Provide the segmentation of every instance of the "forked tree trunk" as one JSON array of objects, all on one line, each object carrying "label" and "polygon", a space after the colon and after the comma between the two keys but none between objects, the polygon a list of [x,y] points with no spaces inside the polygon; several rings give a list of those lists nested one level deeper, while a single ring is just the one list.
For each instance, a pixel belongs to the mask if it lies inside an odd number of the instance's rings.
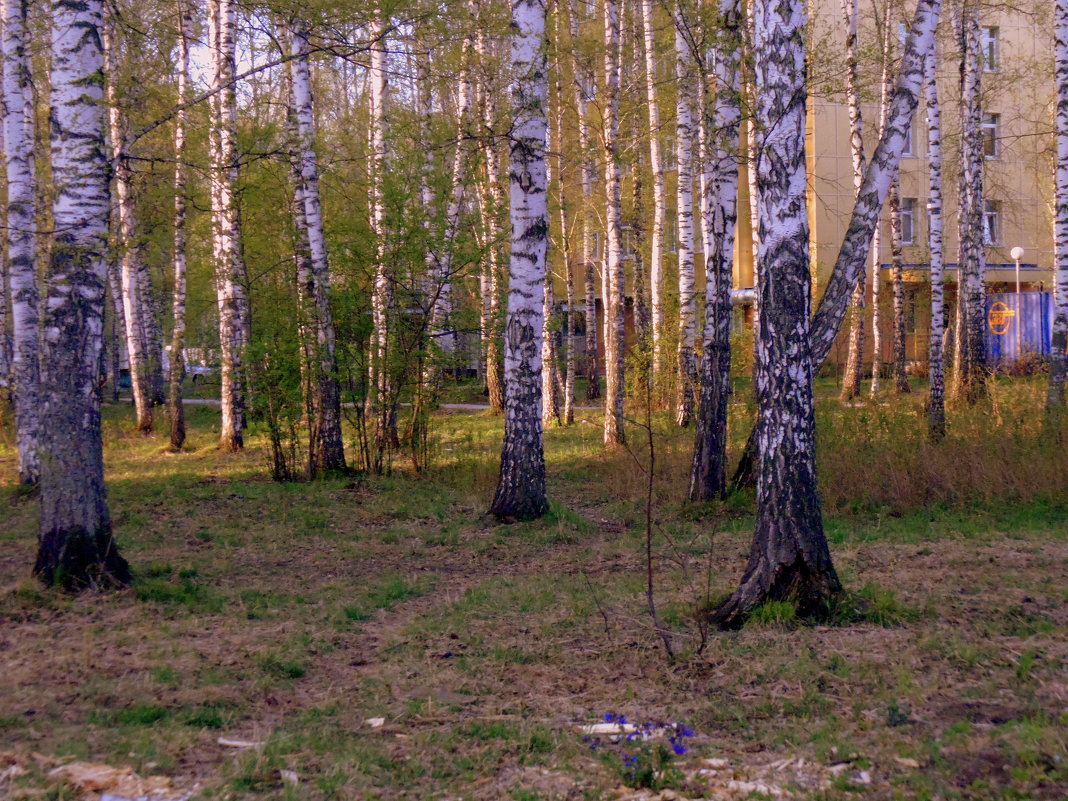
[{"label": "forked tree trunk", "polygon": [[664,325],[664,317],[662,296],[664,227],[666,220],[665,183],[660,148],[660,122],[657,88],[657,57],[652,15],[653,6],[651,0],[638,0],[635,5],[636,12],[641,18],[645,69],[643,74],[646,96],[646,107],[648,111],[650,164],[653,181],[653,195],[654,211],[651,235],[650,274],[649,286],[651,303],[652,363],[652,377],[654,381],[662,374],[663,358],[662,336]]},{"label": "forked tree trunk", "polygon": [[1052,358],[1047,403],[1047,410],[1059,412],[1064,409],[1064,388],[1068,362],[1066,351],[1068,347],[1068,0],[1057,0],[1055,15],[1055,52],[1057,159],[1055,201],[1056,205],[1055,228],[1056,291],[1052,343]]},{"label": "forked tree trunk", "polygon": [[930,390],[927,410],[929,438],[936,443],[945,436],[944,369],[943,334],[944,324],[943,224],[942,217],[942,166],[940,109],[937,86],[937,65],[935,52],[933,47],[926,56],[925,96],[926,104],[929,178],[928,213],[928,242],[930,257],[931,305],[929,344],[929,368]]},{"label": "forked tree trunk", "polygon": [[40,474],[39,437],[40,400],[39,305],[36,271],[37,246],[36,229],[37,200],[35,174],[32,76],[27,25],[29,0],[2,0],[3,36],[3,99],[7,113],[2,117],[7,186],[6,256],[11,304],[12,333],[11,376],[13,380],[19,481],[27,486],[37,484]]},{"label": "forked tree trunk", "polygon": [[756,525],[749,560],[739,588],[712,616],[713,623],[723,628],[738,628],[755,606],[772,599],[793,602],[801,616],[821,618],[828,613],[831,600],[841,590],[823,530],[816,478],[812,364],[809,329],[811,279],[809,269],[809,233],[805,199],[806,175],[805,138],[806,99],[804,30],[804,4],[798,0],[788,4],[778,0],[758,0],[756,9],[755,46],[757,77],[757,115],[766,137],[759,167],[762,282],[757,389],[760,415]]},{"label": "forked tree trunk", "polygon": [[[187,111],[181,107],[175,116],[174,236],[172,314],[173,322],[169,371],[170,443],[173,449],[179,450],[183,447],[186,436],[182,388],[185,372],[184,354],[186,318],[186,250],[187,244],[186,221],[186,153],[185,142]],[[190,0],[177,0],[176,4],[179,18],[177,93],[180,106],[189,102],[190,44],[195,34],[193,27],[193,9]]]},{"label": "forked tree trunk", "polygon": [[605,348],[606,358],[606,392],[604,426],[604,445],[610,448],[623,444],[625,440],[623,413],[624,409],[624,268],[621,250],[621,177],[617,146],[619,123],[620,27],[617,0],[605,0],[604,31],[605,51],[604,55],[605,87],[603,130],[602,138],[605,163],[605,241],[605,275],[608,292],[603,294],[607,301]]},{"label": "forked tree trunk", "polygon": [[547,243],[546,167],[545,162],[546,137],[547,65],[545,45],[545,7],[539,0],[512,0],[513,120],[510,165],[512,244],[505,349],[505,380],[506,394],[505,429],[498,485],[489,511],[501,521],[540,518],[547,509],[540,401],[541,354],[540,350],[541,310]]},{"label": "forked tree trunk", "polygon": [[693,133],[692,128],[693,104],[691,94],[693,79],[692,60],[688,55],[689,47],[680,29],[682,24],[677,20],[675,34],[675,72],[678,91],[676,122],[677,171],[677,239],[679,306],[678,324],[676,425],[688,426],[693,416],[696,367],[694,352],[696,305],[693,252],[692,156]]},{"label": "forked tree trunk", "polygon": [[146,314],[142,297],[141,260],[135,241],[135,226],[133,202],[130,184],[130,169],[125,150],[125,128],[119,103],[117,85],[117,43],[112,22],[105,18],[103,32],[105,71],[108,77],[107,90],[111,155],[114,166],[115,219],[117,224],[114,239],[118,251],[128,359],[137,430],[147,434],[153,430],[152,393],[147,332],[145,324]]},{"label": "forked tree trunk", "polygon": [[58,189],[53,208],[55,230],[50,261],[43,324],[40,509],[38,552],[34,572],[45,584],[58,583],[73,589],[127,584],[131,574],[113,539],[104,483],[98,376],[104,317],[110,170],[106,156],[101,38],[104,5],[98,0],[84,0],[78,4],[54,0],[51,5],[52,48],[50,129],[53,178]]},{"label": "forked tree trunk", "polygon": [[961,134],[958,213],[958,293],[955,349],[953,395],[972,404],[985,394],[986,369],[985,348],[986,311],[985,306],[985,259],[983,235],[983,157],[981,127],[981,61],[977,4],[969,2],[964,5],[960,18],[959,40],[961,53],[960,101],[960,126]]},{"label": "forked tree trunk", "polygon": [[[917,105],[925,68],[927,51],[932,47],[942,5],[940,0],[918,0],[911,28],[908,35],[887,123],[882,128],[877,146],[866,169],[863,184],[857,196],[846,233],[827,284],[812,320],[810,335],[814,365],[821,365],[830,352],[841,326],[855,283],[859,279],[870,251],[875,250],[872,239],[891,179],[896,174],[904,148],[907,130]],[[746,464],[755,463],[759,420],[750,433],[734,480],[735,485],[743,485],[748,474]]]},{"label": "forked tree trunk", "polygon": [[217,90],[211,101],[212,122],[210,136],[212,164],[211,169],[212,260],[215,270],[221,358],[221,409],[220,448],[233,451],[243,449],[245,399],[243,362],[247,333],[247,302],[243,283],[244,273],[239,244],[239,229],[234,197],[234,187],[238,172],[238,155],[236,143],[236,96],[235,79],[236,43],[235,38],[236,12],[232,0],[208,0],[209,51],[212,63],[212,87]]},{"label": "forked tree trunk", "polygon": [[706,254],[705,315],[700,397],[689,489],[690,500],[710,500],[726,492],[726,460],[728,404],[731,392],[730,372],[731,356],[730,349],[731,297],[739,173],[740,79],[743,17],[740,0],[719,0],[717,20],[718,36],[714,61],[716,96],[705,128],[714,133],[708,144],[710,153],[703,190],[707,195],[705,202],[712,211],[708,222],[711,238]]},{"label": "forked tree trunk", "polygon": [[[858,0],[842,0],[846,37],[846,92],[850,125],[850,145],[854,182],[854,199],[859,191],[864,178],[865,158],[863,140],[863,122],[858,77],[858,25],[859,17]],[[865,313],[866,281],[863,271],[850,298],[848,349],[840,396],[842,403],[850,401],[860,395],[863,370],[863,360],[865,333]]]}]

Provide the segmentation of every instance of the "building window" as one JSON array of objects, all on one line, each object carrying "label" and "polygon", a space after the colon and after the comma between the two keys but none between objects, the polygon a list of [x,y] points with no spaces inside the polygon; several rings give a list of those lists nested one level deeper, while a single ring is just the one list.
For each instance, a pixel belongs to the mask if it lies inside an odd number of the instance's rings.
[{"label": "building window", "polygon": [[989,159],[999,157],[1000,153],[1000,114],[983,114],[982,133],[982,144],[984,157]]},{"label": "building window", "polygon": [[985,245],[996,245],[1000,243],[1001,239],[1001,206],[1000,201],[990,200],[986,200],[984,205],[983,226],[983,240]]},{"label": "building window", "polygon": [[901,224],[902,244],[907,245],[912,245],[915,240],[915,215],[917,206],[917,202],[915,198],[903,198],[901,202],[901,208],[900,212]]},{"label": "building window", "polygon": [[994,72],[998,71],[1000,64],[999,27],[983,27],[982,32],[982,51],[981,55],[983,70],[986,72]]},{"label": "building window", "polygon": [[677,218],[671,216],[665,221],[664,234],[664,247],[667,253],[678,253],[678,241]]},{"label": "building window", "polygon": [[905,141],[902,153],[903,156],[914,156],[913,131],[913,126],[910,124],[905,131]]}]

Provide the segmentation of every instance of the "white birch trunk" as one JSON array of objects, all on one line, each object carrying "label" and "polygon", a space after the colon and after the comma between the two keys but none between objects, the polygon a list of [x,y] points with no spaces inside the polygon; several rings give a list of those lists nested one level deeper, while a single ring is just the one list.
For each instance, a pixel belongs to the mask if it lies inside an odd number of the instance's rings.
[{"label": "white birch trunk", "polygon": [[212,162],[211,167],[212,255],[217,291],[221,363],[221,409],[220,448],[239,451],[243,446],[245,396],[243,368],[244,349],[247,344],[247,300],[243,283],[244,271],[239,248],[239,234],[233,187],[238,175],[238,154],[236,144],[236,95],[235,78],[236,44],[235,37],[236,11],[232,0],[208,0],[209,48],[212,62],[212,87],[217,90],[211,101],[212,121],[210,136]]},{"label": "white birch trunk", "polygon": [[548,223],[546,197],[546,138],[547,66],[545,44],[545,7],[539,0],[513,0],[512,11],[513,118],[510,167],[512,242],[505,349],[505,429],[498,485],[490,512],[503,521],[541,517],[547,508],[540,402],[542,299],[544,289]]},{"label": "white birch trunk", "polygon": [[715,133],[706,144],[709,152],[704,164],[702,186],[705,227],[710,238],[705,253],[705,310],[700,398],[689,489],[690,500],[706,501],[722,495],[726,492],[726,460],[728,404],[731,392],[730,371],[731,362],[730,333],[732,310],[731,299],[739,175],[741,96],[742,27],[744,22],[740,0],[720,0],[717,11],[717,43],[714,61],[715,101],[703,114],[703,128]]},{"label": "white birch trunk", "polygon": [[621,249],[621,177],[618,153],[620,58],[620,25],[617,0],[605,0],[604,31],[604,60],[605,86],[603,131],[602,136],[605,164],[606,221],[605,232],[605,275],[607,287],[605,352],[606,356],[606,393],[604,427],[604,442],[606,447],[616,447],[625,441],[623,413],[624,409],[624,266]]},{"label": "white birch trunk", "polygon": [[942,177],[941,122],[937,83],[937,63],[935,51],[933,47],[926,56],[925,99],[926,105],[929,179],[928,212],[928,240],[930,264],[931,304],[929,346],[929,368],[930,390],[928,406],[928,425],[930,440],[938,442],[945,435],[944,376],[944,355],[943,338],[944,324],[943,224],[942,211]]},{"label": "white birch trunk", "polygon": [[1055,239],[1055,281],[1056,287],[1052,345],[1052,357],[1047,406],[1051,411],[1063,411],[1065,377],[1068,366],[1066,352],[1068,345],[1068,0],[1056,0],[1055,19],[1055,54],[1056,108],[1055,121],[1057,144]]},{"label": "white birch trunk", "polygon": [[677,25],[675,35],[675,72],[678,92],[676,120],[677,174],[677,202],[679,317],[677,360],[677,386],[676,423],[680,426],[688,426],[693,416],[696,367],[694,351],[695,339],[696,301],[693,252],[692,162],[693,146],[692,118],[693,114],[692,83],[694,78],[688,45]]},{"label": "white birch trunk", "polygon": [[[854,195],[859,192],[864,177],[865,159],[863,140],[863,122],[858,77],[858,27],[859,15],[858,0],[842,0],[843,13],[846,32],[846,93],[850,124],[850,146],[854,180]],[[865,332],[865,314],[866,280],[863,270],[850,299],[850,324],[847,360],[840,397],[843,402],[848,402],[859,395],[862,375]]]},{"label": "white birch trunk", "polygon": [[651,0],[638,0],[635,5],[636,11],[641,17],[645,69],[643,74],[646,96],[646,107],[648,112],[650,164],[652,174],[654,211],[651,235],[650,280],[652,347],[652,381],[662,374],[663,350],[662,339],[664,324],[662,293],[663,281],[663,254],[664,228],[666,219],[665,184],[660,147],[660,121],[657,87],[657,57],[653,24],[653,6]]},{"label": "white birch trunk", "polygon": [[[873,351],[870,396],[876,399],[881,389],[883,334],[882,330],[881,275],[880,251],[881,245],[881,233],[877,220],[872,237],[872,335]],[[879,125],[880,138],[887,127],[890,110],[890,104],[893,98],[892,55],[891,51],[893,39],[892,26],[892,3],[886,4],[882,21],[881,61],[882,65],[881,95]],[[893,198],[897,181],[898,168],[895,166],[888,183],[886,196],[890,201],[890,216],[892,216]]]},{"label": "white birch trunk", "polygon": [[985,334],[986,320],[984,275],[985,259],[983,236],[983,171],[981,87],[981,60],[979,34],[978,7],[973,3],[966,3],[960,16],[959,42],[961,51],[960,108],[960,156],[958,214],[958,292],[953,390],[953,395],[974,403],[985,391]]},{"label": "white birch trunk", "polygon": [[307,28],[299,25],[293,28],[291,37],[293,106],[298,138],[301,197],[310,259],[315,350],[314,381],[316,388],[315,419],[311,424],[315,434],[312,461],[317,471],[336,471],[345,469],[345,462],[341,420],[340,393],[337,376],[335,348],[335,332],[330,301],[330,272],[326,246],[319,190],[319,171],[315,149],[316,133],[310,70],[308,59],[309,46]]},{"label": "white birch trunk", "polygon": [[3,0],[0,10],[3,24],[3,94],[6,113],[3,118],[3,132],[7,187],[6,255],[12,326],[11,377],[13,381],[19,481],[28,485],[37,484],[40,474],[39,437],[40,393],[38,292],[36,277],[37,240],[36,233],[37,194],[35,177],[33,100],[29,34],[27,28],[28,0]]},{"label": "white birch trunk", "polygon": [[118,552],[113,539],[104,483],[98,374],[103,336],[109,196],[109,167],[106,155],[101,37],[104,4],[99,0],[76,3],[53,0],[51,7],[51,103],[50,118],[52,173],[56,189],[53,205],[54,234],[43,319],[40,509],[38,553],[34,573],[49,585],[58,579],[67,587],[76,588],[126,584],[130,578],[129,567]]},{"label": "white birch trunk", "polygon": [[186,255],[187,243],[186,220],[186,135],[187,113],[184,107],[190,100],[190,46],[195,34],[193,27],[193,8],[190,0],[176,0],[179,21],[177,87],[178,102],[182,107],[176,112],[174,140],[175,162],[174,189],[174,232],[172,312],[173,324],[171,340],[169,374],[170,441],[172,449],[179,450],[183,447],[186,435],[182,397],[182,384],[185,373],[184,353],[186,320]]},{"label": "white birch trunk", "polygon": [[[564,101],[564,95],[561,80],[561,68],[554,70],[555,120],[557,167],[555,175],[559,208],[558,215],[560,230],[561,255],[564,265],[564,277],[567,309],[564,318],[564,370],[562,424],[568,426],[574,424],[574,390],[576,369],[574,341],[575,303],[574,268],[568,210],[569,205],[565,196],[564,153],[566,147]],[[564,11],[563,3],[557,3],[555,28],[558,54],[562,46],[561,27],[560,21]],[[551,285],[551,280],[546,283]]]},{"label": "white birch trunk", "polygon": [[111,20],[105,19],[103,31],[105,70],[108,76],[107,90],[111,154],[114,167],[115,213],[116,227],[115,244],[119,252],[119,265],[132,394],[134,400],[137,430],[147,434],[153,430],[152,391],[150,384],[147,332],[145,325],[146,313],[143,306],[140,258],[134,241],[135,231],[133,201],[130,195],[130,171],[125,151],[125,131],[117,91],[117,45]]},{"label": "white birch trunk", "polygon": [[[573,0],[570,4],[569,23],[572,43],[571,60],[574,77],[575,104],[577,108],[582,197],[581,213],[582,225],[582,259],[584,283],[585,329],[585,350],[586,400],[595,400],[601,397],[597,352],[597,329],[596,296],[594,278],[595,265],[598,257],[594,243],[594,235],[596,228],[593,201],[594,168],[590,137],[587,102],[588,88],[594,82],[578,52],[578,14]],[[602,295],[603,302],[607,313],[607,295]]]}]

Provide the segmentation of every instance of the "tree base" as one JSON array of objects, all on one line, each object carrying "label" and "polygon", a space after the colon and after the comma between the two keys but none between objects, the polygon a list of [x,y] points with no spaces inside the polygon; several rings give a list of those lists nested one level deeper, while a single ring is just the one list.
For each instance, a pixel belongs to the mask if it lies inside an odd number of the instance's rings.
[{"label": "tree base", "polygon": [[831,572],[814,572],[800,559],[791,565],[779,565],[769,577],[766,573],[744,577],[741,585],[732,596],[711,613],[709,621],[712,626],[722,631],[737,630],[743,627],[748,618],[755,608],[768,601],[786,602],[795,607],[798,618],[816,622],[826,620],[831,613],[835,598],[843,592],[840,582],[832,567]]},{"label": "tree base", "polygon": [[526,497],[522,498],[504,497],[497,495],[491,505],[489,512],[499,523],[509,524],[539,519],[545,515],[548,510],[548,503],[544,497],[540,498]]},{"label": "tree base", "polygon": [[128,563],[119,553],[110,530],[100,530],[93,534],[83,529],[71,531],[53,529],[41,537],[33,574],[47,586],[58,585],[69,591],[116,588],[128,585],[132,577]]}]

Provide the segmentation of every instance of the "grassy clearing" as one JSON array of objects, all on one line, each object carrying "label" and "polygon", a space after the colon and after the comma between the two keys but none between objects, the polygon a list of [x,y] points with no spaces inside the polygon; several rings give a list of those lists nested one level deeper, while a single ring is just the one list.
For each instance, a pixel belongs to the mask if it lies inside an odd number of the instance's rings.
[{"label": "grassy clearing", "polygon": [[[821,480],[834,556],[850,591],[830,627],[800,626],[785,606],[769,604],[738,634],[711,636],[702,652],[693,612],[733,587],[743,567],[752,520],[749,496],[697,508],[683,501],[691,435],[657,418],[659,607],[685,653],[679,665],[666,665],[645,614],[641,554],[643,452],[604,454],[598,414],[580,411],[578,426],[546,433],[552,509],[543,521],[502,527],[482,516],[496,480],[501,421],[476,413],[442,415],[436,422],[432,470],[416,477],[400,461],[390,476],[286,486],[267,481],[267,453],[256,435],[244,454],[215,451],[216,409],[189,407],[190,443],[185,453],[167,454],[165,436],[137,437],[127,407],[106,408],[107,471],[117,536],[138,577],[135,586],[119,594],[74,597],[41,589],[27,577],[34,549],[35,504],[8,488],[3,498],[0,567],[0,760],[24,765],[27,773],[0,787],[4,797],[74,798],[73,790],[48,781],[46,771],[65,758],[89,759],[166,776],[206,798],[609,799],[628,774],[611,748],[592,749],[573,728],[614,711],[636,721],[682,721],[697,733],[671,773],[656,779],[690,797],[713,797],[728,779],[788,789],[800,798],[1060,799],[1068,795],[1066,657],[1068,653],[1068,468],[1064,447],[1042,432],[1038,384],[996,383],[991,404],[952,416],[950,438],[937,450],[925,445],[918,397],[874,407],[842,409],[828,399],[820,403]],[[730,424],[737,449],[753,409],[741,391]],[[0,475],[13,475],[10,443],[0,447]],[[729,768],[699,775],[706,758],[726,759]],[[246,750],[219,744],[219,737],[259,744]]]}]

